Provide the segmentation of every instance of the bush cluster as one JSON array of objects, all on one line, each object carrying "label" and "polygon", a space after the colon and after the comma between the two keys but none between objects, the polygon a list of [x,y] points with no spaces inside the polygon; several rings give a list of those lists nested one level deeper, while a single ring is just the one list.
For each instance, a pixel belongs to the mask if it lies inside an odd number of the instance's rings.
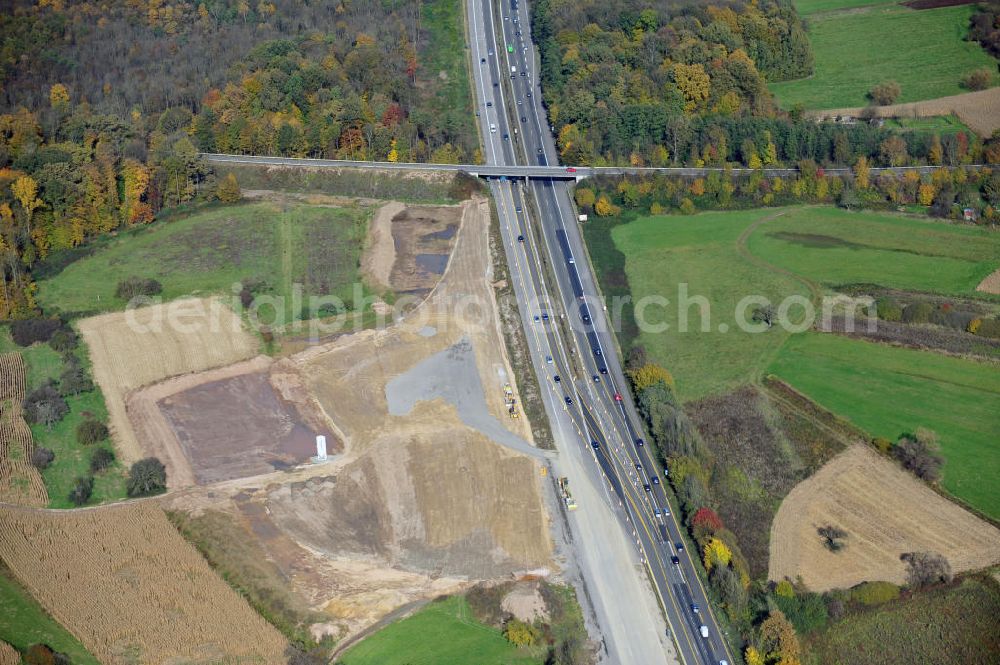
[{"label": "bush cluster", "polygon": [[121,299],[126,301],[130,301],[134,298],[141,296],[151,297],[162,292],[162,286],[156,279],[133,276],[125,279],[119,282],[116,289],[116,296]]}]

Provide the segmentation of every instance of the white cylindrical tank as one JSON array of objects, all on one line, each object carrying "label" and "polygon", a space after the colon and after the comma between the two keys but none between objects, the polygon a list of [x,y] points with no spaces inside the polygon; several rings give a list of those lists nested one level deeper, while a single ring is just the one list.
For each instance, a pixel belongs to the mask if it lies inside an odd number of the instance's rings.
[{"label": "white cylindrical tank", "polygon": [[326,437],[323,435],[316,435],[316,444],[317,454],[316,456],[318,460],[324,460],[327,458]]}]

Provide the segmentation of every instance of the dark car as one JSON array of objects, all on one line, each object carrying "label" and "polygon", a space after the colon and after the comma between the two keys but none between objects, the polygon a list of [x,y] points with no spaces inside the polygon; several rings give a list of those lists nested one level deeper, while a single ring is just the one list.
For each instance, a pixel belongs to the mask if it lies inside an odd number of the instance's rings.
[{"label": "dark car", "polygon": [[644,441],[642,438],[638,438],[634,441],[638,447],[643,447],[644,445]]},{"label": "dark car", "polygon": [[600,444],[596,441],[591,441],[591,444],[594,449],[597,450],[600,448]]},{"label": "dark car", "polygon": [[600,357],[602,356],[602,352],[600,348],[595,348],[594,347],[593,352],[596,357]]},{"label": "dark car", "polygon": [[494,104],[490,101],[489,100],[486,104],[487,109],[488,108],[491,108],[493,105]]},{"label": "dark car", "polygon": [[485,63],[486,62],[486,58],[481,58],[481,63]]},{"label": "dark car", "polygon": [[525,123],[526,121],[526,117],[522,115],[520,119],[522,123]]},{"label": "dark car", "polygon": [[592,378],[595,383],[600,383],[600,378],[599,376],[595,374]]},{"label": "dark car", "polygon": [[568,405],[572,405],[573,402],[571,397],[567,395],[566,397],[565,395],[565,403]]},{"label": "dark car", "polygon": [[682,542],[677,542],[679,543],[676,543],[675,547],[678,552],[680,552],[684,551],[684,546]]},{"label": "dark car", "polygon": [[560,375],[554,375],[553,380],[557,383],[561,382],[561,379]]},{"label": "dark car", "polygon": [[537,150],[538,154],[543,154],[543,150],[542,148],[538,148]]},{"label": "dark car", "polygon": [[525,240],[523,235],[519,235],[517,238],[518,242],[519,242],[523,243]]},{"label": "dark car", "polygon": [[652,484],[655,485],[659,485],[659,481],[658,477],[654,476],[651,479]]},{"label": "dark car", "polygon": [[605,375],[609,374],[608,373],[608,371],[606,367],[601,367],[599,370],[600,374]]},{"label": "dark car", "polygon": [[641,463],[635,463],[635,467],[637,471],[641,471],[642,469],[643,468]]},{"label": "dark car", "polygon": [[644,490],[647,492],[651,492],[651,486],[648,484],[644,484]]},{"label": "dark car", "polygon": [[520,72],[520,76],[524,77],[526,76],[526,72],[525,71],[521,71],[523,72]]},{"label": "dark car", "polygon": [[531,98],[532,97],[532,93],[529,91],[526,96],[529,98]]},{"label": "dark car", "polygon": [[679,558],[676,556],[672,556],[671,559],[671,563],[679,566],[680,562]]}]

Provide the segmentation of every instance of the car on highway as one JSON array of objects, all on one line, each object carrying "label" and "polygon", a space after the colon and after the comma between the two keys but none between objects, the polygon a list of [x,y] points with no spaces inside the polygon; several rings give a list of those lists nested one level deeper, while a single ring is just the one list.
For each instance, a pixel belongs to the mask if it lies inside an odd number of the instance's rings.
[{"label": "car on highway", "polygon": [[708,638],[709,634],[709,631],[707,625],[702,624],[699,629],[700,633],[703,638]]},{"label": "car on highway", "polygon": [[493,83],[493,87],[499,87],[499,85],[497,81],[494,81]]},{"label": "car on highway", "polygon": [[600,379],[599,375],[594,374],[592,378],[595,383],[600,383]]},{"label": "car on highway", "polygon": [[519,99],[516,102],[517,105],[522,105],[523,103],[523,101]]},{"label": "car on highway", "polygon": [[522,115],[520,119],[522,123],[525,123],[526,121],[526,117]]},{"label": "car on highway", "polygon": [[623,398],[620,392],[615,392],[614,397],[615,401],[620,402],[624,399]]},{"label": "car on highway", "polygon": [[635,439],[635,444],[639,447],[643,447],[645,442],[644,443],[644,439],[640,438]]},{"label": "car on highway", "polygon": [[521,206],[519,205],[518,204],[515,208],[515,209],[517,213],[521,213],[523,210]]},{"label": "car on highway", "polygon": [[595,440],[591,440],[591,444],[594,450],[598,450],[600,448],[600,444]]},{"label": "car on highway", "polygon": [[700,614],[700,610],[699,606],[695,603],[691,603],[691,610],[692,610],[694,614]]},{"label": "car on highway", "polygon": [[556,383],[557,383],[561,382],[561,378],[560,375],[556,374],[553,378]]},{"label": "car on highway", "polygon": [[658,506],[654,506],[654,513],[656,516],[660,516],[661,515],[661,511],[659,507]]},{"label": "car on highway", "polygon": [[568,405],[572,405],[574,403],[573,402],[571,397],[567,395],[564,399],[565,399],[565,403]]},{"label": "car on highway", "polygon": [[659,485],[660,483],[658,477],[654,476],[651,479],[651,483],[654,485]]},{"label": "car on highway", "polygon": [[526,72],[525,71],[521,71],[520,74],[521,77],[525,77],[526,76]]},{"label": "car on highway", "polygon": [[566,171],[572,173],[577,172],[577,169],[573,167],[568,167],[567,166]]},{"label": "car on highway", "polygon": [[552,364],[553,362],[553,360],[551,356],[546,356],[546,360],[545,358],[547,364]]},{"label": "car on highway", "polygon": [[679,557],[675,556],[671,556],[671,563],[674,565],[679,566],[680,562]]},{"label": "car on highway", "polygon": [[491,108],[493,105],[492,101],[487,101],[486,106],[487,108]]},{"label": "car on highway", "polygon": [[485,63],[486,62],[486,58],[481,58],[481,63]]},{"label": "car on highway", "polygon": [[684,550],[684,546],[682,542],[677,542],[675,545],[675,549],[679,552],[683,552]]},{"label": "car on highway", "polygon": [[538,154],[543,154],[543,148],[539,147],[537,150]]},{"label": "car on highway", "polygon": [[543,312],[541,315],[542,320],[546,322],[549,320],[549,316],[547,312]]},{"label": "car on highway", "polygon": [[525,239],[523,235],[518,235],[517,240],[519,241],[517,242],[524,243],[525,241]]},{"label": "car on highway", "polygon": [[532,93],[529,91],[526,96],[529,98],[531,98],[532,97]]},{"label": "car on highway", "polygon": [[505,141],[509,141],[509,134],[505,133],[504,135],[503,133],[503,138]]},{"label": "car on highway", "polygon": [[649,493],[651,493],[652,490],[650,485],[648,484],[644,484],[643,486],[645,491]]},{"label": "car on highway", "polygon": [[488,51],[488,55],[491,56],[495,55],[494,54],[494,50],[493,49],[489,49]]},{"label": "car on highway", "polygon": [[597,347],[593,349],[594,354],[597,358],[602,356],[602,353],[601,348]]}]

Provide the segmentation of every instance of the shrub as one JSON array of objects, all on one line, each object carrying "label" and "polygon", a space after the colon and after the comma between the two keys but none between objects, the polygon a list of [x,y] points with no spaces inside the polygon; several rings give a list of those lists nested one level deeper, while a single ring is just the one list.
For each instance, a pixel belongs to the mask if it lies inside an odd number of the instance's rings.
[{"label": "shrub", "polygon": [[992,79],[990,68],[983,67],[972,71],[963,76],[961,80],[962,87],[974,91],[984,90],[989,87]]},{"label": "shrub", "polygon": [[49,647],[43,644],[34,644],[24,653],[23,662],[27,665],[57,665],[62,662],[69,662],[62,655],[55,652]]},{"label": "shrub", "polygon": [[49,343],[52,349],[61,353],[75,349],[78,345],[78,338],[74,330],[63,328],[56,331],[50,338]]},{"label": "shrub", "polygon": [[102,422],[90,419],[86,419],[77,426],[76,433],[77,442],[83,445],[92,445],[107,439],[109,435],[109,431],[106,425]]},{"label": "shrub", "polygon": [[789,597],[775,596],[775,603],[791,623],[799,634],[807,634],[823,627],[827,624],[829,618],[826,600],[821,594],[803,592],[797,596]]},{"label": "shrub", "polygon": [[918,477],[928,482],[936,482],[940,476],[940,468],[943,463],[943,459],[938,452],[939,448],[936,433],[922,428],[915,433],[902,436],[893,448],[893,453],[896,458],[904,467]]},{"label": "shrub", "polygon": [[775,594],[782,597],[791,598],[795,596],[795,592],[791,583],[786,579],[784,579],[775,586]]},{"label": "shrub", "polygon": [[26,396],[23,406],[25,420],[31,424],[42,424],[48,427],[62,419],[69,411],[69,407],[52,382],[47,382]]},{"label": "shrub", "polygon": [[702,507],[695,512],[691,520],[691,524],[695,537],[700,540],[706,535],[716,533],[722,530],[723,526],[722,520],[719,517],[711,508],[706,507]]},{"label": "shrub", "polygon": [[75,395],[93,390],[94,386],[87,373],[80,364],[78,359],[72,355],[68,355],[65,360],[67,365],[60,376],[59,387],[61,395],[66,396]]},{"label": "shrub", "polygon": [[902,315],[903,309],[897,301],[891,298],[885,297],[880,297],[875,301],[877,317],[887,321],[900,321]]},{"label": "shrub", "polygon": [[238,202],[242,198],[241,190],[236,177],[233,173],[229,173],[220,180],[216,189],[216,195],[221,202],[228,203]]},{"label": "shrub", "polygon": [[840,551],[846,546],[842,541],[848,536],[847,532],[840,528],[832,525],[824,525],[817,529],[819,536],[823,539],[824,545],[828,550],[835,553]]},{"label": "shrub", "polygon": [[504,630],[504,635],[508,641],[518,647],[529,646],[536,644],[538,636],[538,632],[533,626],[515,618],[511,618],[507,623]]},{"label": "shrub", "polygon": [[934,311],[934,307],[931,303],[923,301],[917,301],[906,306],[902,313],[901,320],[906,323],[928,323]]},{"label": "shrub", "polygon": [[36,342],[48,342],[57,330],[62,327],[62,323],[57,319],[48,319],[36,318],[14,321],[11,325],[11,335],[13,340],[18,346],[27,347]]},{"label": "shrub", "polygon": [[90,460],[90,467],[91,473],[96,474],[111,466],[114,462],[115,456],[112,451],[104,447],[99,447],[93,453]]},{"label": "shrub", "polygon": [[48,467],[54,459],[55,455],[53,451],[47,448],[38,446],[33,449],[31,459],[31,463],[39,470],[43,470]]},{"label": "shrub", "polygon": [[162,292],[162,285],[154,279],[133,276],[120,281],[116,289],[116,296],[122,300],[129,301],[139,296],[151,296],[156,295]]},{"label": "shrub", "polygon": [[78,477],[75,482],[73,487],[70,492],[68,498],[75,506],[81,506],[87,503],[91,497],[93,490],[93,485],[94,481],[91,475],[86,477]]},{"label": "shrub", "polygon": [[884,581],[863,582],[851,589],[850,594],[851,600],[866,606],[873,606],[880,605],[898,598],[900,594],[900,588],[894,584]]},{"label": "shrub", "polygon": [[876,105],[883,106],[890,105],[894,103],[901,93],[900,85],[894,81],[887,81],[873,86],[869,92],[869,97]]},{"label": "shrub", "polygon": [[686,215],[690,215],[695,213],[696,211],[695,205],[691,199],[685,197],[681,202],[679,208],[680,212]]},{"label": "shrub", "polygon": [[891,451],[894,444],[891,440],[883,437],[877,437],[871,440],[872,445],[883,454],[889,454]]},{"label": "shrub", "polygon": [[949,562],[941,555],[930,552],[909,552],[900,555],[900,560],[906,563],[908,568],[907,575],[907,580],[910,587],[916,589],[939,583],[949,583],[952,579],[952,574]]},{"label": "shrub", "polygon": [[977,332],[978,336],[994,339],[1000,339],[1000,320],[994,319],[987,319],[982,321]]},{"label": "shrub", "polygon": [[972,319],[966,327],[966,331],[972,334],[978,334],[982,324],[982,318],[977,317]]},{"label": "shrub", "polygon": [[148,496],[161,493],[166,490],[166,471],[164,465],[156,457],[151,457],[140,460],[132,465],[127,483],[127,493],[129,497],[135,497]]}]

